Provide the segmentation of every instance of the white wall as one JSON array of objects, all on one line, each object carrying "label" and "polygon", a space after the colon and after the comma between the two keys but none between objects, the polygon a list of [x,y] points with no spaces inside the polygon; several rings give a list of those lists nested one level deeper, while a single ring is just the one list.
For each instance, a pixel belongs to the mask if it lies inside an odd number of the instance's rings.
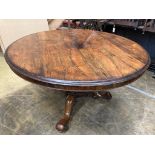
[{"label": "white wall", "polygon": [[0,19],[0,46],[2,47],[3,53],[8,46],[9,45],[16,40],[26,35],[31,34],[37,32],[49,30],[48,23],[46,19]]}]

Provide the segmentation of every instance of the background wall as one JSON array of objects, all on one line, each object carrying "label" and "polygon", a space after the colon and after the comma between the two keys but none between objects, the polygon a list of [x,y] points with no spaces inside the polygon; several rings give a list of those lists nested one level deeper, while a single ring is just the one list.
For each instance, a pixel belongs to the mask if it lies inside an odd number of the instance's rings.
[{"label": "background wall", "polygon": [[26,35],[31,34],[36,32],[49,30],[48,23],[46,19],[1,19],[0,22],[0,45],[4,53],[5,50],[8,46],[10,44],[16,40]]}]

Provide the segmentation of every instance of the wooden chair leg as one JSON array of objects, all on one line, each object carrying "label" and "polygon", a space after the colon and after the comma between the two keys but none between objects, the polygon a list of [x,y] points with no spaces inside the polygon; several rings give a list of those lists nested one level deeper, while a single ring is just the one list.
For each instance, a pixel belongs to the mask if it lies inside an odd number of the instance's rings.
[{"label": "wooden chair leg", "polygon": [[56,125],[56,129],[61,132],[64,132],[68,130],[69,126],[68,127],[71,116],[72,109],[74,102],[74,96],[72,95],[68,95],[66,99],[65,108],[64,114],[63,118],[59,120],[59,121]]}]

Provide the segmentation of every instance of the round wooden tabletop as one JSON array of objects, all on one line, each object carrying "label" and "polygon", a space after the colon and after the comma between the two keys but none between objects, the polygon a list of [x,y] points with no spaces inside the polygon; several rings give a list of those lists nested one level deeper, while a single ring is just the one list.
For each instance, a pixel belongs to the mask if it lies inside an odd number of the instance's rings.
[{"label": "round wooden tabletop", "polygon": [[7,62],[12,70],[17,74],[26,80],[47,86],[57,89],[71,91],[89,91],[109,89],[125,85],[135,80],[142,75],[149,65],[150,59],[148,54],[140,45],[135,42],[125,38],[117,35],[104,32],[94,31],[90,30],[74,29],[68,30],[60,30],[40,32],[26,36],[16,41],[10,45],[7,49],[5,53],[5,57]]}]

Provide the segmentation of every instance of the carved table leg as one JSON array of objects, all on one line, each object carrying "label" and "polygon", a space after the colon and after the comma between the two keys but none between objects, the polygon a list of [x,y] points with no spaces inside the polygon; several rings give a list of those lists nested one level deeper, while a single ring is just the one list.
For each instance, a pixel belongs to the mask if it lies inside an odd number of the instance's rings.
[{"label": "carved table leg", "polygon": [[56,125],[56,129],[61,132],[65,132],[64,131],[68,130],[68,126],[71,116],[72,109],[74,102],[75,98],[82,97],[88,97],[99,98],[103,98],[109,100],[113,97],[112,96],[110,92],[106,91],[101,91],[103,92],[66,92],[67,98],[66,97],[65,109],[63,118],[59,120],[59,121]]},{"label": "carved table leg", "polygon": [[65,108],[65,110],[63,118],[59,120],[59,121],[56,125],[56,129],[61,132],[63,132],[67,130],[68,129],[68,125],[70,118],[70,116],[71,114],[74,101],[74,96],[72,95],[68,95],[66,99]]}]

